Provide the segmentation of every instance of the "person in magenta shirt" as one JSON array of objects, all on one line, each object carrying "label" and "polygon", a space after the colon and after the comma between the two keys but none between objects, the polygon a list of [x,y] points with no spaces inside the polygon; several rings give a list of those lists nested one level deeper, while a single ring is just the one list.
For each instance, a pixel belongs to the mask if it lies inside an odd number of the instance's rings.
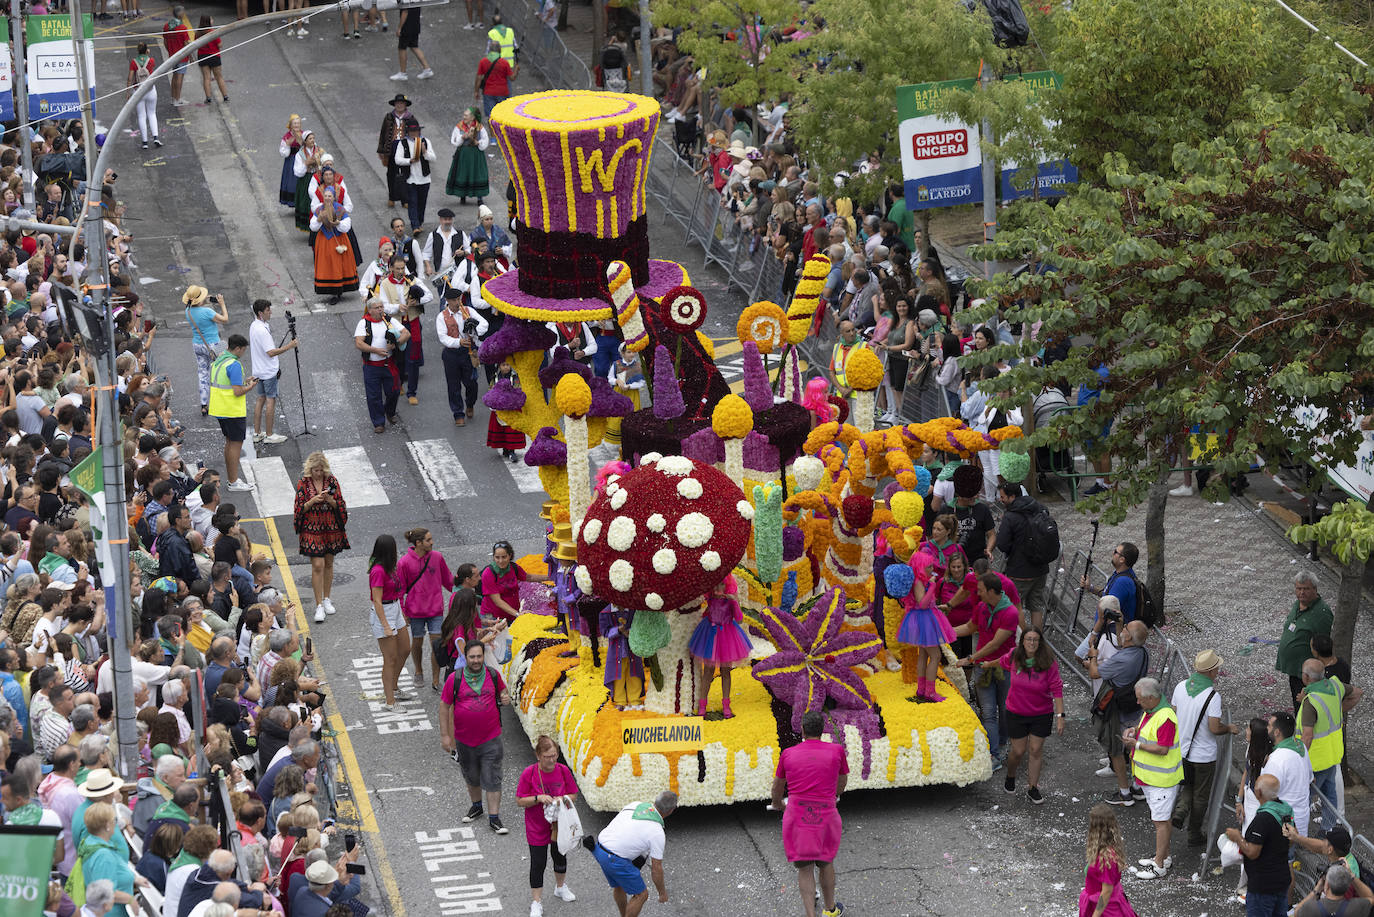
[{"label": "person in magenta shirt", "polygon": [[531,916],[538,917],[542,914],[542,897],[546,860],[551,855],[556,885],[554,895],[567,903],[576,899],[566,882],[567,862],[557,845],[554,824],[546,816],[550,809],[572,808],[577,789],[573,772],[559,761],[558,745],[548,735],[540,735],[534,745],[536,761],[522,772],[517,784],[517,804],[525,811],[525,831],[530,853],[530,884],[532,901]]},{"label": "person in magenta shirt", "polygon": [[815,917],[816,891],[815,869],[819,869],[824,917],[836,917],[843,912],[843,906],[836,901],[834,860],[837,855],[842,832],[842,823],[835,804],[847,784],[848,764],[844,745],[822,741],[824,719],[820,711],[809,711],[802,715],[802,742],[783,750],[779,758],[772,790],[772,808],[783,809],[783,844],[786,857],[798,870],[799,888],[806,917]]},{"label": "person in magenta shirt", "polygon": [[1078,912],[1081,917],[1137,917],[1124,893],[1122,883],[1122,865],[1124,861],[1124,846],[1115,814],[1108,804],[1099,803],[1090,810],[1086,850],[1087,869],[1083,888],[1080,894]]},{"label": "person in magenta shirt", "polygon": [[514,550],[510,543],[502,541],[492,545],[492,563],[481,571],[481,613],[490,622],[501,618],[511,622],[518,615],[520,606],[519,583],[530,578],[524,569],[514,562]]},{"label": "person in magenta shirt", "polygon": [[1011,748],[1007,758],[1004,788],[1007,793],[1014,793],[1017,770],[1029,747],[1028,782],[1027,797],[1034,804],[1043,804],[1044,798],[1038,787],[1042,766],[1044,744],[1053,725],[1057,736],[1063,736],[1065,724],[1062,681],[1057,663],[1040,628],[1032,628],[1023,632],[1016,647],[997,659],[984,661],[983,667],[997,666],[1009,676],[1009,685],[1006,704],[1006,715]]},{"label": "person in magenta shirt", "polygon": [[[1019,612],[1004,592],[1002,580],[998,574],[989,572],[979,576],[977,588],[979,603],[971,620],[955,629],[956,635],[976,634],[976,645],[973,653],[956,661],[956,665],[969,666],[1000,657],[1015,634],[1019,623]],[[979,677],[975,685],[983,722],[995,771],[1003,765],[1008,733],[1006,717],[1006,701],[1009,684],[1003,672],[990,669]]]},{"label": "person in magenta shirt", "polygon": [[[939,607],[945,614],[951,626],[957,628],[971,620],[977,601],[977,576],[970,571],[966,556],[962,552],[949,555],[946,568],[936,585]],[[970,636],[957,637],[951,647],[957,655],[968,655],[974,646]]]},{"label": "person in magenta shirt", "polygon": [[500,705],[509,703],[509,693],[499,673],[485,665],[485,646],[479,641],[472,641],[464,648],[465,665],[451,673],[442,690],[440,717],[441,741],[445,750],[453,754],[461,767],[471,800],[470,808],[462,820],[467,824],[482,816],[484,792],[490,828],[497,834],[509,833],[499,817],[503,754]]},{"label": "person in magenta shirt", "polygon": [[[412,643],[411,656],[417,686],[423,682],[423,662],[426,632],[431,646],[438,645],[441,637],[445,605],[444,592],[451,588],[454,578],[441,554],[433,549],[433,535],[427,528],[415,528],[404,534],[411,547],[397,565],[396,572],[403,589],[402,612],[409,626]],[[438,692],[440,685],[440,675],[438,665],[432,662],[431,688]]]},{"label": "person in magenta shirt", "polygon": [[398,687],[399,676],[410,648],[410,639],[401,610],[402,585],[396,575],[397,561],[397,550],[394,536],[384,534],[377,537],[368,562],[368,580],[373,613],[371,624],[373,636],[377,640],[383,663],[381,676],[385,703],[389,709],[399,700],[412,700],[413,696],[400,691]]}]

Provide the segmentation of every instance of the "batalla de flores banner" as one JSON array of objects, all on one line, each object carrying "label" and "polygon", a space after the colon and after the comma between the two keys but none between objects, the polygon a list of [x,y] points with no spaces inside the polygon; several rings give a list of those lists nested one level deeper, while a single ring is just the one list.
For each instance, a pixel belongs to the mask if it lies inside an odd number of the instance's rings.
[{"label": "batalla de flores banner", "polygon": [[[897,90],[900,149],[903,169],[904,195],[908,209],[916,210],[982,202],[984,198],[979,131],[977,127],[936,112],[944,97],[953,92],[973,90],[978,82],[972,78],[901,86]],[[1076,170],[1063,159],[1039,164],[1037,177],[1041,196],[1063,193],[1063,184],[1077,180]],[[1011,180],[1018,170],[1017,164],[1004,164],[1001,175],[1001,193],[1004,201],[1031,195],[1033,188],[1017,189]],[[1037,92],[1059,86],[1060,77],[1052,71],[1043,71],[1007,77],[1029,81]]]},{"label": "batalla de flores banner", "polygon": [[41,917],[46,902],[49,879],[59,828],[40,826],[23,827],[9,825],[0,827],[0,917]]},{"label": "batalla de flores banner", "polygon": [[[70,17],[63,15],[29,16],[26,25],[26,76],[30,119],[35,120],[75,115],[81,104],[77,65],[72,40],[72,26]],[[94,75],[93,24],[91,14],[84,14],[82,18],[82,49],[87,75]],[[94,107],[95,89],[93,81],[89,91],[89,99]]]}]

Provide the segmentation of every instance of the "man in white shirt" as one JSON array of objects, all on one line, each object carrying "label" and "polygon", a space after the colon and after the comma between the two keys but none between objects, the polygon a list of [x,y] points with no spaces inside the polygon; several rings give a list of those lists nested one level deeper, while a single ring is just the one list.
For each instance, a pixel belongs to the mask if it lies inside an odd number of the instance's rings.
[{"label": "man in white shirt", "polygon": [[663,859],[666,840],[664,821],[677,807],[677,794],[666,790],[652,803],[643,802],[627,805],[601,832],[589,846],[613,891],[613,896],[621,917],[638,917],[648,897],[647,888],[640,871],[642,861],[647,858],[651,865],[651,875],[661,903],[668,903],[668,897],[663,870]]},{"label": "man in white shirt", "polygon": [[428,195],[431,183],[431,164],[437,158],[430,142],[421,136],[421,125],[413,119],[406,122],[406,136],[396,142],[393,160],[400,167],[406,181],[408,215],[412,234],[418,235],[423,224]]},{"label": "man in white shirt", "polygon": [[[291,341],[279,347],[275,346],[270,324],[272,305],[269,300],[259,299],[253,302],[255,319],[250,327],[249,340],[252,375],[257,378],[258,397],[254,407],[253,441],[269,444],[280,444],[286,440],[286,436],[273,433],[279,377],[279,355],[296,348],[299,342],[293,333]],[[264,411],[266,415],[265,433],[263,425]]]},{"label": "man in white shirt", "polygon": [[463,258],[469,246],[469,238],[465,232],[454,229],[455,212],[448,208],[441,208],[437,213],[439,220],[439,227],[429,234],[422,249],[422,255],[425,277],[430,278],[441,274],[439,296],[445,296],[442,277],[451,273],[459,260]]},{"label": "man in white shirt", "polygon": [[185,501],[191,516],[193,530],[201,534],[207,548],[212,546],[219,533],[214,527],[213,519],[221,501],[218,481],[208,477],[201,479],[205,482],[190,493]]},{"label": "man in white shirt", "polygon": [[1176,686],[1171,699],[1178,719],[1180,748],[1183,758],[1184,779],[1172,816],[1174,827],[1181,830],[1187,824],[1189,846],[1201,846],[1205,841],[1202,825],[1209,805],[1218,754],[1217,736],[1238,733],[1239,727],[1223,723],[1221,698],[1213,681],[1218,677],[1223,660],[1214,650],[1208,649],[1196,654],[1194,674]]},{"label": "man in white shirt", "polygon": [[376,298],[368,301],[365,315],[358,323],[354,331],[355,346],[362,353],[364,383],[369,416],[377,434],[384,433],[386,420],[398,424],[399,418],[396,412],[400,391],[399,381],[389,363],[393,352],[403,350],[410,338],[409,331],[396,319],[385,316],[382,302]]},{"label": "man in white shirt", "polygon": [[446,291],[446,308],[436,317],[436,332],[443,348],[442,355],[450,408],[457,426],[465,426],[467,416],[474,415],[478,394],[478,383],[473,359],[480,337],[486,333],[489,325],[484,317],[464,303],[464,292],[456,287],[448,287]]},{"label": "man in white shirt", "polygon": [[1295,736],[1296,726],[1293,714],[1282,710],[1269,716],[1269,734],[1275,745],[1261,773],[1275,776],[1279,781],[1279,800],[1292,807],[1294,825],[1300,834],[1305,836],[1308,830],[1310,807],[1310,790],[1313,774],[1306,748]]}]

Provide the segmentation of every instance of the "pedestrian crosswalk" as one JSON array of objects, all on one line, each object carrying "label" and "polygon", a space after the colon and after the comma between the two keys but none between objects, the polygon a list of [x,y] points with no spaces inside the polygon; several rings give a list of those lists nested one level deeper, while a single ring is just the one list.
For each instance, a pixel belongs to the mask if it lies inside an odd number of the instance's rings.
[{"label": "pedestrian crosswalk", "polygon": [[[350,509],[391,505],[392,500],[387,488],[403,487],[409,479],[395,469],[384,469],[389,473],[383,476],[363,445],[322,450],[332,472],[338,480]],[[406,450],[415,472],[431,499],[440,501],[476,497],[480,493],[449,441],[444,439],[406,441]],[[296,483],[300,469],[289,470],[280,456],[260,456],[242,463],[253,486],[253,496],[259,515],[266,517],[289,515],[293,513]],[[526,465],[520,460],[513,464],[491,453],[483,454],[480,460],[505,469],[516,492],[534,494],[543,490],[537,469]]]},{"label": "pedestrian crosswalk", "polygon": [[[743,346],[735,336],[712,338],[714,345],[714,362],[733,393],[741,395],[744,389],[743,372]],[[779,361],[775,355],[769,361],[769,379],[776,380],[779,368]],[[804,378],[808,368],[807,361],[800,360],[800,369]]]}]

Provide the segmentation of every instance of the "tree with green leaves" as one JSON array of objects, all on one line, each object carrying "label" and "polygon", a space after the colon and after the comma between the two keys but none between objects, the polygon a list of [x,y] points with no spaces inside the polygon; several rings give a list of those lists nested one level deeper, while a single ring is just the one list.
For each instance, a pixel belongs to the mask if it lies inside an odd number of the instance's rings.
[{"label": "tree with green leaves", "polygon": [[1332,638],[1337,656],[1348,660],[1353,658],[1353,638],[1363,591],[1363,580],[1370,555],[1374,548],[1374,499],[1367,503],[1351,500],[1336,505],[1331,512],[1314,524],[1293,526],[1288,532],[1289,538],[1296,543],[1315,542],[1331,551],[1342,566],[1336,602],[1333,607]]},{"label": "tree with green leaves", "polygon": [[[1351,413],[1374,376],[1367,367],[1374,350],[1374,204],[1374,139],[1366,129],[1374,115],[1374,87],[1337,74],[1330,59],[1283,102],[1256,99],[1256,116],[1206,143],[1174,146],[1169,177],[1134,171],[1119,154],[1103,158],[1104,187],[1082,185],[1056,204],[1022,201],[1018,228],[1000,236],[987,253],[993,258],[1043,261],[1050,270],[994,278],[988,306],[1005,305],[1008,320],[1037,324],[1037,342],[1017,345],[1024,360],[990,384],[1007,404],[1062,381],[1101,393],[1033,434],[1034,444],[1086,444],[1112,458],[1110,490],[1083,503],[1113,524],[1149,496],[1147,527],[1150,591],[1163,601],[1163,512],[1170,470],[1186,455],[1190,431],[1216,439],[1207,460],[1216,473],[1207,490],[1214,496],[1225,493],[1225,477],[1247,473],[1255,461],[1350,462],[1363,438]],[[1052,337],[1083,341],[1063,360],[1046,367],[1028,358]]]}]

